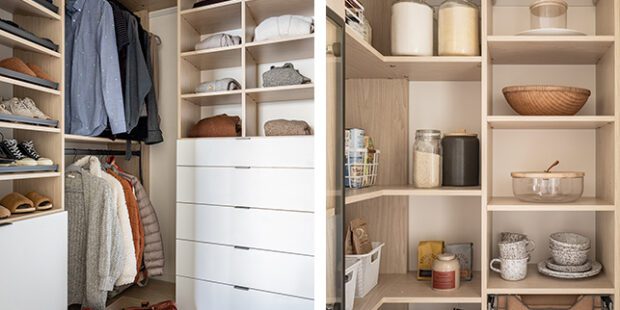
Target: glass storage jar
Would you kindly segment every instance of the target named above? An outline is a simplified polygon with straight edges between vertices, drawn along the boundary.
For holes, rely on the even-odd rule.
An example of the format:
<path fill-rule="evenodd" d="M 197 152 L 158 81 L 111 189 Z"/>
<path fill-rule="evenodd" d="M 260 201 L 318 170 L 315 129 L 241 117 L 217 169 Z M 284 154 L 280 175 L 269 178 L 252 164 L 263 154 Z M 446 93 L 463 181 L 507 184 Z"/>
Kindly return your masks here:
<path fill-rule="evenodd" d="M 440 130 L 426 130 L 417 130 L 413 150 L 413 182 L 415 187 L 422 188 L 429 188 L 440 187 L 442 183 L 442 157 L 441 134 Z"/>
<path fill-rule="evenodd" d="M 562 0 L 540 0 L 533 3 L 530 7 L 530 23 L 532 29 L 551 28 L 567 28 L 567 10 L 568 6 L 566 2 Z"/>
<path fill-rule="evenodd" d="M 476 56 L 480 55 L 479 24 L 479 8 L 474 4 L 467 0 L 447 0 L 441 4 L 438 14 L 438 54 L 441 56 Z"/>
<path fill-rule="evenodd" d="M 392 5 L 391 30 L 391 49 L 392 55 L 429 56 L 433 56 L 433 31 L 434 13 L 432 7 L 422 0 L 400 0 Z"/>

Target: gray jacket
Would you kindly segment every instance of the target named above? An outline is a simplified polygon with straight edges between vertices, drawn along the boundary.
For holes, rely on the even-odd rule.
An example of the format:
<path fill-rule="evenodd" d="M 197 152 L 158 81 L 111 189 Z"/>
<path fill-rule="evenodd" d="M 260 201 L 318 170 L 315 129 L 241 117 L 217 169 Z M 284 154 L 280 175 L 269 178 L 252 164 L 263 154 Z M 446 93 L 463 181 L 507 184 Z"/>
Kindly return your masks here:
<path fill-rule="evenodd" d="M 80 304 L 84 307 L 90 307 L 96 310 L 104 310 L 106 306 L 107 291 L 112 290 L 116 280 L 120 275 L 124 267 L 123 244 L 120 225 L 110 186 L 102 179 L 94 176 L 76 167 L 68 167 L 65 177 L 65 207 L 68 212 L 69 239 L 68 244 L 68 300 L 69 304 Z"/>
<path fill-rule="evenodd" d="M 163 245 L 158 218 L 155 210 L 145 189 L 136 177 L 125 173 L 120 173 L 120 176 L 130 181 L 134 189 L 139 208 L 140 216 L 144 231 L 145 244 L 143 256 L 144 265 L 147 272 L 148 277 L 158 276 L 163 274 L 164 262 L 164 252 Z"/>

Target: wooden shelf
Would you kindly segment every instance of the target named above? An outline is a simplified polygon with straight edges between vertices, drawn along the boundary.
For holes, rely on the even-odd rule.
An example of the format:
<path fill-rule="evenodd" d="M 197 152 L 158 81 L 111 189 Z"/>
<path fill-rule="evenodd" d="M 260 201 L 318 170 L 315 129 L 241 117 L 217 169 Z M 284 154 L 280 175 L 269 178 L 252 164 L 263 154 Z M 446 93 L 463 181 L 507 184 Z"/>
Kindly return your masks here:
<path fill-rule="evenodd" d="M 19 221 L 21 221 L 38 217 L 45 216 L 57 213 L 63 212 L 65 210 L 61 209 L 51 209 L 53 210 L 41 211 L 37 211 L 29 213 L 11 215 L 9 218 L 4 219 L 0 219 L 0 225 L 6 225 L 7 223 L 11 223 Z"/>
<path fill-rule="evenodd" d="M 57 90 L 50 88 L 41 86 L 26 82 L 21 81 L 3 76 L 0 76 L 0 83 L 3 83 L 21 87 L 30 89 L 50 94 L 55 95 L 59 95 L 62 93 L 58 90 Z"/>
<path fill-rule="evenodd" d="M 615 120 L 615 116 L 559 116 L 516 116 L 488 116 L 487 121 L 491 128 L 498 129 L 596 129 L 605 126 L 609 124 L 613 124 Z"/>
<path fill-rule="evenodd" d="M 61 132 L 59 128 L 45 126 L 29 125 L 30 124 L 16 123 L 10 122 L 0 121 L 0 128 L 14 129 L 21 130 L 35 131 L 42 132 L 55 133 L 59 133 Z"/>
<path fill-rule="evenodd" d="M 472 197 L 481 196 L 481 191 L 480 187 L 446 187 L 431 189 L 422 189 L 411 186 L 373 186 L 368 188 L 358 189 L 346 189 L 345 194 L 345 204 L 349 204 L 372 199 L 384 196 L 468 196 Z"/>
<path fill-rule="evenodd" d="M 246 0 L 245 2 L 248 9 L 247 11 L 253 18 L 257 25 L 268 17 L 279 16 L 287 14 L 307 16 L 314 16 L 314 2 L 306 0 Z"/>
<path fill-rule="evenodd" d="M 177 5 L 177 0 L 118 0 L 129 9 L 134 12 L 142 10 L 153 11 L 174 7 Z"/>
<path fill-rule="evenodd" d="M 489 200 L 487 210 L 490 211 L 615 211 L 615 205 L 605 200 L 589 197 L 582 198 L 576 202 L 570 203 L 530 203 L 521 201 L 513 197 L 494 197 Z"/>
<path fill-rule="evenodd" d="M 179 16 L 184 19 L 197 31 L 202 34 L 214 33 L 227 30 L 240 29 L 241 27 L 241 0 L 233 0 L 215 4 L 181 11 Z"/>
<path fill-rule="evenodd" d="M 5 31 L 0 30 L 0 44 L 9 47 L 23 50 L 37 53 L 54 57 L 58 58 L 62 57 L 60 53 L 47 48 L 17 36 Z"/>
<path fill-rule="evenodd" d="M 613 284 L 603 272 L 595 277 L 586 279 L 574 280 L 558 279 L 539 274 L 535 264 L 529 264 L 527 278 L 520 281 L 506 281 L 500 278 L 498 273 L 489 270 L 489 276 L 487 293 L 490 294 L 609 294 L 614 295 L 614 288 Z"/>
<path fill-rule="evenodd" d="M 494 64 L 596 64 L 607 52 L 614 44 L 614 36 L 488 36 L 488 43 L 490 56 Z"/>
<path fill-rule="evenodd" d="M 297 85 L 275 87 L 248 89 L 245 94 L 255 102 L 273 102 L 280 101 L 303 100 L 310 100 L 314 98 L 314 84 L 305 84 L 301 85 Z"/>
<path fill-rule="evenodd" d="M 206 93 L 190 94 L 185 94 L 181 95 L 181 98 L 197 105 L 204 106 L 224 105 L 237 104 L 241 104 L 242 100 L 242 90 L 235 90 L 231 91 L 226 91 Z"/>
<path fill-rule="evenodd" d="M 203 50 L 186 52 L 181 53 L 181 57 L 190 63 L 199 70 L 207 70 L 234 67 L 241 67 L 241 45 L 227 47 Z"/>
<path fill-rule="evenodd" d="M 480 273 L 475 271 L 473 281 L 462 281 L 460 289 L 450 292 L 440 292 L 432 290 L 429 281 L 421 281 L 417 280 L 415 271 L 405 274 L 380 274 L 378 285 L 363 298 L 356 298 L 354 304 L 354 310 L 376 310 L 380 309 L 382 304 L 396 303 L 400 304 L 411 303 L 481 303 L 481 290 Z"/>
<path fill-rule="evenodd" d="M 62 174 L 59 172 L 31 172 L 27 173 L 6 173 L 0 174 L 0 181 L 17 180 L 27 179 L 48 178 L 58 177 Z"/>
<path fill-rule="evenodd" d="M 83 136 L 77 135 L 65 134 L 64 136 L 65 142 L 72 143 L 88 143 L 99 144 L 103 143 L 108 144 L 121 144 L 125 145 L 127 141 L 124 139 L 118 139 L 112 140 L 108 138 L 103 137 L 99 137 Z M 136 141 L 132 141 L 132 144 L 140 144 Z"/>
<path fill-rule="evenodd" d="M 522 7 L 529 7 L 530 2 L 525 2 L 521 0 L 492 0 L 493 5 L 496 6 Z M 596 5 L 599 0 L 566 0 L 567 4 L 571 7 L 575 6 L 586 7 L 591 7 Z"/>
<path fill-rule="evenodd" d="M 351 29 L 346 27 L 346 54 L 347 62 L 345 71 L 348 78 L 405 78 L 411 81 L 481 81 L 481 65 L 482 58 L 478 56 L 469 57 L 413 56 L 384 56 L 373 47 L 362 39 Z"/>
<path fill-rule="evenodd" d="M 1 9 L 10 13 L 22 15 L 29 16 L 43 17 L 56 20 L 60 20 L 61 19 L 60 15 L 53 12 L 43 6 L 32 0 L 2 0 L 0 3 L 0 9 Z M 61 10 L 65 8 L 59 8 Z"/>
<path fill-rule="evenodd" d="M 246 48 L 248 52 L 254 60 L 254 61 L 259 64 L 281 62 L 300 59 L 314 58 L 314 34 L 310 34 L 310 35 L 259 42 L 246 43 Z"/>

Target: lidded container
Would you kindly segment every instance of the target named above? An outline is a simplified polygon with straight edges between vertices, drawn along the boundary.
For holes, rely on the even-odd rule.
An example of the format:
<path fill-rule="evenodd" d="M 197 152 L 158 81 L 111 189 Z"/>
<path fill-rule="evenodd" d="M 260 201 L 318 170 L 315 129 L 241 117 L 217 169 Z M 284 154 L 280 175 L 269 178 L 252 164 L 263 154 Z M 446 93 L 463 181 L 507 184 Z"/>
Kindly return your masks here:
<path fill-rule="evenodd" d="M 432 188 L 441 186 L 442 171 L 442 157 L 441 134 L 440 130 L 433 130 L 426 129 L 422 130 L 417 130 L 415 140 L 413 147 L 413 182 L 415 187 L 422 188 Z"/>
<path fill-rule="evenodd" d="M 447 0 L 439 6 L 438 17 L 438 54 L 441 56 L 476 56 L 480 55 L 480 34 L 479 8 L 473 3 L 467 0 Z"/>
<path fill-rule="evenodd" d="M 567 12 L 568 6 L 565 0 L 539 0 L 530 5 L 530 23 L 532 29 L 549 28 L 567 28 Z"/>
<path fill-rule="evenodd" d="M 517 199 L 528 202 L 550 202 L 561 203 L 572 202 L 580 199 L 583 193 L 584 172 L 569 171 L 561 172 L 552 172 L 549 170 L 559 163 L 557 160 L 551 167 L 544 171 L 536 172 L 512 172 L 511 175 L 513 179 L 513 193 Z"/>
<path fill-rule="evenodd" d="M 480 146 L 477 134 L 462 131 L 447 134 L 442 138 L 443 160 L 443 167 L 442 182 L 443 186 L 479 186 Z"/>
<path fill-rule="evenodd" d="M 434 12 L 432 7 L 422 0 L 400 0 L 392 5 L 391 30 L 391 49 L 392 55 L 425 56 L 433 56 L 433 32 Z"/>
<path fill-rule="evenodd" d="M 460 287 L 460 265 L 459 261 L 454 254 L 446 253 L 439 255 L 436 260 L 434 260 L 432 267 L 432 290 L 449 291 L 457 289 Z"/>

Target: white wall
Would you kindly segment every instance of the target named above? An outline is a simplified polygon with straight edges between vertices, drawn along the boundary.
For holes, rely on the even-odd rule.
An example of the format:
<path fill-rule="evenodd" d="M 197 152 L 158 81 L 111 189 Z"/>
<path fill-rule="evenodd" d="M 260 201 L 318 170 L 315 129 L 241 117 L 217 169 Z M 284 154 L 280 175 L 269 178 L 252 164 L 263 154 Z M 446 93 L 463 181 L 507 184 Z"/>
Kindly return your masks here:
<path fill-rule="evenodd" d="M 162 38 L 162 44 L 160 48 L 159 63 L 160 74 L 159 79 L 160 89 L 158 106 L 161 119 L 161 126 L 164 136 L 164 142 L 150 147 L 150 197 L 158 215 L 164 244 L 165 256 L 165 269 L 161 280 L 173 282 L 175 273 L 175 245 L 176 227 L 175 223 L 176 217 L 175 209 L 176 199 L 176 154 L 177 120 L 177 32 L 176 6 L 172 8 L 150 13 L 150 31 Z"/>

